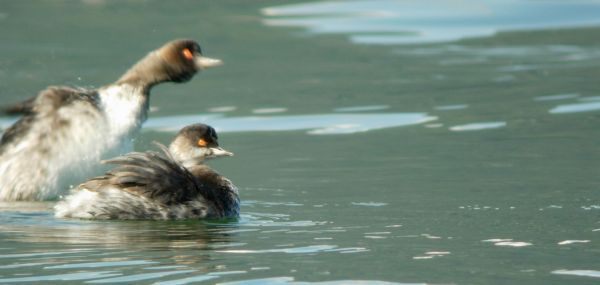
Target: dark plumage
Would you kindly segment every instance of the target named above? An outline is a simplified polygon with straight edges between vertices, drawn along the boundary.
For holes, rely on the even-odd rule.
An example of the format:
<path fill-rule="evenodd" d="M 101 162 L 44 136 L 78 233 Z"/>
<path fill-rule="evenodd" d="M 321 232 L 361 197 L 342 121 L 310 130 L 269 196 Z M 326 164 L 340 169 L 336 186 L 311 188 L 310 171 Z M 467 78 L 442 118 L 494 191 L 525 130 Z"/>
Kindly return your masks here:
<path fill-rule="evenodd" d="M 155 219 L 214 218 L 237 217 L 239 213 L 239 199 L 237 189 L 229 180 L 202 163 L 204 159 L 221 156 L 233 155 L 219 147 L 215 130 L 207 125 L 197 124 L 182 129 L 168 148 L 158 144 L 163 153 L 152 151 L 131 153 L 105 161 L 103 162 L 117 165 L 105 175 L 91 179 L 83 183 L 69 196 L 55 206 L 57 216 L 96 219 Z"/>

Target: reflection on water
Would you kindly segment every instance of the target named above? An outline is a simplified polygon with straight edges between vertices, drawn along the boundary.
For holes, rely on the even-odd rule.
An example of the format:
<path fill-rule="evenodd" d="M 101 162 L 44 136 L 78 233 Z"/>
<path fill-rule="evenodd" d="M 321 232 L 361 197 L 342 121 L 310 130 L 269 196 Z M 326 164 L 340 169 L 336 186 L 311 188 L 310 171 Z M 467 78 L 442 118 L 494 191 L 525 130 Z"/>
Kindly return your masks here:
<path fill-rule="evenodd" d="M 559 245 L 565 245 L 579 243 L 587 243 L 591 241 L 589 240 L 566 240 L 558 242 Z"/>
<path fill-rule="evenodd" d="M 567 275 L 583 276 L 600 278 L 600 271 L 594 270 L 568 270 L 563 269 L 559 270 L 556 270 L 551 272 L 552 274 Z"/>
<path fill-rule="evenodd" d="M 438 119 L 423 113 L 396 113 L 364 114 L 332 114 L 310 115 L 270 116 L 230 117 L 225 117 L 218 115 L 176 116 L 157 118 L 151 118 L 144 124 L 144 128 L 159 131 L 176 131 L 186 125 L 194 123 L 201 122 L 214 126 L 220 132 L 277 131 L 308 130 L 308 134 L 348 134 L 386 128 L 420 124 Z"/>
<path fill-rule="evenodd" d="M 13 283 L 22 282 L 26 282 L 30 283 L 34 282 L 53 281 L 70 281 L 85 280 L 101 278 L 104 278 L 121 275 L 110 271 L 103 271 L 99 272 L 88 272 L 72 273 L 64 274 L 46 275 L 26 277 L 0 278 L 0 282 Z"/>
<path fill-rule="evenodd" d="M 506 126 L 506 122 L 482 122 L 480 123 L 474 123 L 462 125 L 453 126 L 449 128 L 452 131 L 474 131 L 492 129 L 505 127 Z"/>
<path fill-rule="evenodd" d="M 474 37 L 491 36 L 499 31 L 581 26 L 590 26 L 600 24 L 600 3 L 594 0 L 558 2 L 549 0 L 533 1 L 515 1 L 493 0 L 480 1 L 468 0 L 463 1 L 443 0 L 410 0 L 404 1 L 382 0 L 371 1 L 362 0 L 358 1 L 338 1 L 316 2 L 269 7 L 261 11 L 266 18 L 263 23 L 269 26 L 293 26 L 306 28 L 312 33 L 339 33 L 348 34 L 352 42 L 367 44 L 404 44 L 442 42 Z"/>
<path fill-rule="evenodd" d="M 457 105 L 452 105 L 436 106 L 435 108 L 436 110 L 445 111 L 456 110 L 460 110 L 468 108 L 468 105 L 466 104 L 455 104 Z"/>
<path fill-rule="evenodd" d="M 212 243 L 228 243 L 230 236 L 227 231 L 237 227 L 236 223 L 213 225 L 192 221 L 168 223 L 160 223 L 149 221 L 125 222 L 106 222 L 67 220 L 54 220 L 51 213 L 45 212 L 31 213 L 29 219 L 20 219 L 23 214 L 4 212 L 2 216 L 3 222 L 0 226 L 0 230 L 5 233 L 11 232 L 20 235 L 14 238 L 15 241 L 20 241 L 52 243 L 78 244 L 82 245 L 91 244 L 101 244 L 108 246 L 128 245 L 134 247 L 139 244 L 145 248 L 205 248 Z M 78 251 L 63 252 L 29 253 L 25 255 L 42 255 L 71 254 L 79 252 Z M 11 237 L 5 237 L 5 240 L 13 240 Z M 37 219 L 30 219 L 34 214 Z M 12 254 L 7 257 L 16 257 Z"/>
<path fill-rule="evenodd" d="M 232 253 L 244 254 L 261 253 L 292 253 L 290 254 L 299 253 L 307 253 L 330 252 L 343 252 L 341 253 L 369 251 L 364 248 L 338 248 L 334 245 L 312 245 L 310 246 L 270 249 L 258 249 L 260 250 L 252 249 L 240 249 L 224 250 L 220 250 L 217 252 Z"/>
<path fill-rule="evenodd" d="M 187 123 L 207 122 L 225 132 L 245 132 L 226 141 L 242 155 L 226 162 L 209 162 L 241 186 L 243 216 L 237 221 L 98 221 L 56 220 L 50 212 L 51 203 L 0 204 L 0 284 L 85 282 L 106 283 L 187 284 L 191 283 L 298 284 L 324 283 L 329 284 L 389 284 L 375 280 L 436 284 L 589 284 L 597 281 L 599 187 L 598 111 L 589 108 L 598 102 L 600 53 L 596 28 L 510 33 L 455 43 L 390 46 L 354 45 L 343 39 L 348 35 L 354 42 L 397 43 L 441 41 L 527 27 L 546 27 L 598 22 L 597 0 L 444 1 L 325 1 L 261 9 L 264 2 L 241 1 L 215 4 L 181 1 L 176 5 L 162 1 L 94 1 L 94 7 L 78 1 L 4 1 L 0 10 L 0 31 L 8 44 L 0 45 L 0 92 L 3 100 L 13 102 L 52 84 L 100 84 L 114 79 L 115 71 L 137 57 L 141 51 L 174 36 L 196 36 L 208 50 L 228 62 L 223 68 L 205 73 L 187 84 L 165 87 L 162 95 L 152 97 L 153 108 L 140 139 L 147 141 L 165 139 L 161 131 L 174 132 Z M 321 35 L 262 25 L 298 25 Z M 131 36 L 131 29 L 149 31 L 143 40 Z M 549 114 L 548 110 L 570 110 L 570 115 Z M 14 118 L 0 118 L 2 128 L 14 122 Z M 112 42 L 132 48 L 116 49 Z"/>
<path fill-rule="evenodd" d="M 404 283 L 392 282 L 369 280 L 347 280 L 325 281 L 317 282 L 295 281 L 295 278 L 291 277 L 274 277 L 270 278 L 253 279 L 241 281 L 220 283 L 220 284 L 225 285 L 260 285 L 264 284 L 271 285 L 287 284 L 294 285 L 341 285 L 345 284 L 352 285 L 364 285 L 368 284 L 375 285 L 426 285 L 426 283 Z"/>
<path fill-rule="evenodd" d="M 252 113 L 257 114 L 261 114 L 278 113 L 282 113 L 287 111 L 287 108 L 277 107 L 273 108 L 260 108 L 252 110 Z"/>
<path fill-rule="evenodd" d="M 368 106 L 363 106 L 345 107 L 335 108 L 334 111 L 337 112 L 359 112 L 376 111 L 388 109 L 391 106 L 385 105 L 370 105 Z"/>
<path fill-rule="evenodd" d="M 551 101 L 558 100 L 571 99 L 579 97 L 579 94 L 575 93 L 571 93 L 569 94 L 561 94 L 555 95 L 539 96 L 534 98 L 534 100 L 539 101 Z"/>
<path fill-rule="evenodd" d="M 53 203 L 20 203 L 24 206 L 16 213 L 14 204 L 1 209 L 0 237 L 7 248 L 0 248 L 0 283 L 24 283 L 47 282 L 84 281 L 91 284 L 102 283 L 125 283 L 151 281 L 157 284 L 186 284 L 216 279 L 223 280 L 237 280 L 254 272 L 271 270 L 271 266 L 260 266 L 255 262 L 243 263 L 239 270 L 219 265 L 222 259 L 229 259 L 234 255 L 253 256 L 289 254 L 298 255 L 333 254 L 364 254 L 370 251 L 367 247 L 340 245 L 331 236 L 358 230 L 363 227 L 335 226 L 326 221 L 294 220 L 290 214 L 281 214 L 282 208 L 304 206 L 294 202 L 262 201 L 251 200 L 243 202 L 243 207 L 251 210 L 244 212 L 240 220 L 231 222 L 213 221 L 107 221 L 56 220 L 49 210 Z M 309 236 L 311 240 L 327 239 L 327 244 L 309 243 L 304 237 L 284 244 L 257 243 L 261 238 L 270 238 L 277 235 L 296 236 Z M 241 234 L 259 236 L 253 243 L 238 242 L 237 237 Z M 392 231 L 382 232 L 367 232 L 366 236 L 391 235 Z M 351 284 L 358 281 L 329 281 L 333 284 Z M 278 189 L 272 190 L 260 189 L 277 194 L 284 190 Z M 267 209 L 278 209 L 277 212 L 262 212 Z M 253 283 L 251 279 L 243 283 Z M 378 282 L 369 280 L 369 284 Z"/>
<path fill-rule="evenodd" d="M 571 104 L 566 104 L 557 106 L 549 110 L 549 113 L 553 114 L 572 113 L 595 111 L 600 110 L 600 102 L 596 102 L 592 101 L 592 102 L 577 103 Z"/>
<path fill-rule="evenodd" d="M 528 242 L 513 241 L 513 239 L 503 239 L 496 238 L 492 239 L 489 239 L 481 241 L 487 243 L 492 243 L 497 246 L 506 247 L 523 247 L 530 246 L 533 244 Z"/>
<path fill-rule="evenodd" d="M 600 96 L 586 96 L 588 97 L 579 98 L 578 101 L 586 102 L 595 101 L 600 101 Z"/>

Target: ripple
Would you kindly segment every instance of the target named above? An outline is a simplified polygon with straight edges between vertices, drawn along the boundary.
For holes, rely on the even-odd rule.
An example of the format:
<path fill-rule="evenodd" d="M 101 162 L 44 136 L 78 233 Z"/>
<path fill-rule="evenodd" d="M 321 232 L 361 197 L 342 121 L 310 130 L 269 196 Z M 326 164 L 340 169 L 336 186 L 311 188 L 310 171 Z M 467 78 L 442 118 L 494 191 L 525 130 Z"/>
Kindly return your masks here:
<path fill-rule="evenodd" d="M 450 252 L 446 251 L 429 251 L 431 252 L 427 252 L 424 254 L 431 255 L 439 255 L 441 256 L 450 254 Z"/>
<path fill-rule="evenodd" d="M 337 248 L 337 245 L 311 245 L 313 246 L 297 247 L 270 249 L 257 250 L 245 249 L 221 250 L 216 252 L 246 254 L 249 253 L 290 253 L 294 254 L 301 253 L 315 253 L 330 250 Z"/>
<path fill-rule="evenodd" d="M 414 125 L 429 122 L 438 119 L 423 113 L 401 113 L 367 114 L 326 114 L 304 115 L 278 116 L 225 117 L 217 114 L 205 115 L 192 115 L 151 118 L 144 124 L 144 129 L 167 132 L 174 132 L 189 124 L 201 122 L 214 126 L 220 132 L 278 131 L 308 130 L 308 134 L 320 135 L 349 134 L 387 128 Z"/>
<path fill-rule="evenodd" d="M 580 98 L 577 100 L 583 102 L 600 101 L 600 96 L 589 96 L 587 97 Z"/>
<path fill-rule="evenodd" d="M 356 112 L 375 111 L 387 109 L 391 106 L 387 105 L 368 105 L 366 106 L 360 106 L 346 107 L 342 107 L 334 109 L 335 112 Z"/>
<path fill-rule="evenodd" d="M 252 110 L 252 113 L 257 114 L 264 114 L 275 113 L 279 113 L 286 112 L 287 110 L 287 108 L 279 107 L 275 107 L 277 108 L 259 108 Z"/>
<path fill-rule="evenodd" d="M 600 278 L 600 271 L 592 270 L 568 270 L 563 269 L 559 270 L 555 270 L 551 272 L 552 274 L 567 275 L 583 276 L 587 277 L 591 277 Z"/>
<path fill-rule="evenodd" d="M 432 259 L 438 257 L 442 257 L 450 254 L 450 252 L 446 251 L 429 251 L 431 252 L 427 252 L 423 255 L 418 256 L 414 256 L 413 259 L 417 260 L 428 259 Z"/>
<path fill-rule="evenodd" d="M 454 104 L 456 105 L 451 105 L 437 106 L 433 109 L 442 111 L 459 110 L 468 108 L 468 104 Z"/>
<path fill-rule="evenodd" d="M 229 112 L 234 111 L 238 108 L 234 106 L 221 106 L 219 107 L 213 107 L 208 109 L 209 112 L 221 113 L 222 112 Z"/>
<path fill-rule="evenodd" d="M 579 97 L 579 94 L 577 93 L 570 93 L 566 94 L 562 94 L 543 96 L 535 97 L 534 100 L 537 101 L 552 101 L 559 100 L 570 99 Z"/>
<path fill-rule="evenodd" d="M 35 276 L 19 277 L 9 278 L 0 278 L 0 282 L 12 282 L 10 283 L 19 282 L 28 282 L 51 281 L 65 281 L 86 280 L 99 278 L 103 278 L 122 275 L 118 273 L 114 273 L 114 271 L 105 271 L 101 272 L 85 272 L 62 274 L 51 275 Z"/>
<path fill-rule="evenodd" d="M 269 277 L 271 278 L 251 279 L 241 281 L 237 281 L 220 283 L 220 284 L 225 285 L 259 285 L 264 284 L 268 285 L 281 284 L 290 284 L 288 283 L 294 281 L 294 277 Z"/>
<path fill-rule="evenodd" d="M 597 16 L 600 8 L 592 2 L 579 1 L 575 2 L 552 2 L 553 5 L 548 5 L 548 1 L 483 1 L 467 0 L 458 5 L 452 0 L 397 1 L 391 0 L 376 0 L 337 1 L 291 4 L 264 8 L 261 12 L 265 17 L 263 24 L 269 26 L 290 27 L 301 27 L 313 34 L 328 34 L 333 33 L 346 34 L 352 43 L 369 44 L 406 44 L 448 42 L 460 39 L 495 35 L 499 31 L 511 30 L 538 29 L 561 26 L 590 26 L 600 23 Z M 542 15 L 555 15 L 555 17 L 531 17 L 532 10 Z"/>
<path fill-rule="evenodd" d="M 82 249 L 79 249 L 70 251 L 48 252 L 37 252 L 29 253 L 7 254 L 0 254 L 0 258 L 13 258 L 32 257 L 49 256 L 60 255 L 71 254 L 91 251 L 92 250 Z"/>
<path fill-rule="evenodd" d="M 600 102 L 594 101 L 590 101 L 592 102 L 577 103 L 571 104 L 566 104 L 557 106 L 549 110 L 549 113 L 554 114 L 573 113 L 584 112 L 595 111 L 600 110 Z"/>
<path fill-rule="evenodd" d="M 0 266 L 0 269 L 12 269 L 26 267 L 31 267 L 48 264 L 44 262 L 38 262 L 36 263 L 20 263 L 5 265 Z"/>
<path fill-rule="evenodd" d="M 513 239 L 487 239 L 489 240 L 484 240 L 481 242 L 488 242 L 492 243 L 497 246 L 508 247 L 523 247 L 530 246 L 533 244 L 528 242 L 513 241 Z"/>
<path fill-rule="evenodd" d="M 496 238 L 492 239 L 482 240 L 482 242 L 489 242 L 494 243 L 499 242 L 512 241 L 512 239 L 505 239 L 499 238 Z"/>
<path fill-rule="evenodd" d="M 462 125 L 453 126 L 449 128 L 452 131 L 475 131 L 491 129 L 500 128 L 507 126 L 506 122 L 482 122 L 480 123 L 474 123 Z"/>
<path fill-rule="evenodd" d="M 525 242 L 508 241 L 504 242 L 498 242 L 493 245 L 499 246 L 516 247 L 521 247 L 530 246 L 533 244 L 531 243 Z"/>
<path fill-rule="evenodd" d="M 83 268 L 93 268 L 110 267 L 119 266 L 142 265 L 155 264 L 159 262 L 140 260 L 131 260 L 129 261 L 117 261 L 99 262 L 81 263 L 67 264 L 52 266 L 44 267 L 44 269 L 62 269 Z"/>
<path fill-rule="evenodd" d="M 354 202 L 350 203 L 353 205 L 360 206 L 377 207 L 380 207 L 388 205 L 388 203 L 380 202 Z"/>
<path fill-rule="evenodd" d="M 556 244 L 561 245 L 565 245 L 577 243 L 588 243 L 591 241 L 589 240 L 563 240 L 565 241 L 561 241 Z"/>
<path fill-rule="evenodd" d="M 219 276 L 209 275 L 199 275 L 197 276 L 189 277 L 181 279 L 167 281 L 163 281 L 154 283 L 156 285 L 175 285 L 190 284 L 192 283 L 205 281 L 217 278 L 219 278 Z"/>
<path fill-rule="evenodd" d="M 269 285 L 284 284 L 291 284 L 304 285 L 308 284 L 321 285 L 342 285 L 346 284 L 351 285 L 426 285 L 426 283 L 403 283 L 393 282 L 374 280 L 343 280 L 321 281 L 313 282 L 295 281 L 294 277 L 268 277 L 270 278 L 250 279 L 246 280 L 236 281 L 221 283 L 219 284 L 226 285 L 260 285 L 265 284 Z"/>
<path fill-rule="evenodd" d="M 581 206 L 581 209 L 589 211 L 590 210 L 600 210 L 600 205 L 590 205 L 588 206 Z"/>
<path fill-rule="evenodd" d="M 124 276 L 94 280 L 85 283 L 111 283 L 130 282 L 146 280 L 164 277 L 167 276 L 179 274 L 195 272 L 195 270 L 183 270 L 179 271 L 168 271 L 148 273 L 136 274 Z"/>

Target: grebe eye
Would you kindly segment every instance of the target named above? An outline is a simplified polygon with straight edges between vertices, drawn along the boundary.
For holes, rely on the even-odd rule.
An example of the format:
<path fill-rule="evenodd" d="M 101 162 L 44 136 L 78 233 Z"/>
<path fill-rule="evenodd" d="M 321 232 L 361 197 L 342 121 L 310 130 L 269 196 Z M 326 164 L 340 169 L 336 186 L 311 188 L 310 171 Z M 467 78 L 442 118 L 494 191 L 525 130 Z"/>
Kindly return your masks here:
<path fill-rule="evenodd" d="M 203 139 L 199 139 L 197 145 L 198 143 L 198 146 L 202 147 L 206 147 L 208 145 L 207 141 Z"/>
<path fill-rule="evenodd" d="M 186 48 L 182 50 L 182 53 L 185 58 L 189 60 L 192 60 L 194 57 L 193 53 L 190 49 Z"/>

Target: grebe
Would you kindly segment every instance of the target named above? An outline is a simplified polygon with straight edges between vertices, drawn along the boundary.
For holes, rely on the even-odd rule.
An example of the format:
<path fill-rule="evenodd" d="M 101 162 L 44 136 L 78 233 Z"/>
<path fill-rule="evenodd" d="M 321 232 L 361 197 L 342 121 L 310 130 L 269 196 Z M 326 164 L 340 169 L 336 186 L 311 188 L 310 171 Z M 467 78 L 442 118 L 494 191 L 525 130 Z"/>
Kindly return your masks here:
<path fill-rule="evenodd" d="M 195 124 L 184 128 L 178 133 L 168 148 L 158 144 L 163 153 L 151 151 L 143 152 L 133 152 L 104 162 L 118 165 L 104 175 L 89 180 L 81 184 L 64 199 L 55 205 L 55 216 L 61 218 L 102 219 L 151 219 L 156 220 L 218 218 L 234 218 L 239 216 L 239 198 L 238 191 L 231 181 L 202 163 L 206 159 L 234 155 L 219 147 L 217 135 L 212 127 L 202 124 Z"/>
<path fill-rule="evenodd" d="M 132 67 L 114 83 L 97 89 L 89 89 L 52 86 L 40 92 L 38 96 L 20 104 L 11 110 L 24 114 L 17 122 L 4 132 L 0 142 L 0 200 L 8 201 L 23 200 L 45 200 L 55 198 L 71 185 L 95 174 L 100 160 L 130 151 L 132 138 L 138 131 L 146 118 L 149 106 L 149 94 L 152 87 L 163 82 L 185 82 L 191 79 L 198 70 L 220 65 L 222 61 L 202 56 L 199 44 L 191 40 L 177 40 L 168 43 L 156 50 L 151 52 Z"/>

